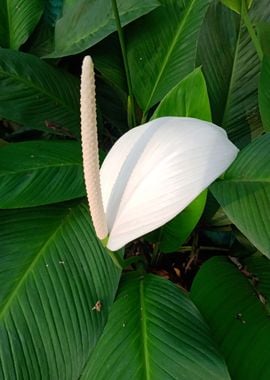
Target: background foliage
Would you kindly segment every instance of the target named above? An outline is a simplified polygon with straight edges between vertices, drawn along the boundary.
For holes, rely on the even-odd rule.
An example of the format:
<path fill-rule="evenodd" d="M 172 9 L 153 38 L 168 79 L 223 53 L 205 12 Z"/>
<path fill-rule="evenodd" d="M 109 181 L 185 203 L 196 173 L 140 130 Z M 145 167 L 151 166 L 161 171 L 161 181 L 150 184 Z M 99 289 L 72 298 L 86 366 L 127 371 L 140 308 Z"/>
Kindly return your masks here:
<path fill-rule="evenodd" d="M 269 354 L 270 244 L 270 50 L 270 8 L 267 0 L 136 0 L 117 1 L 125 46 L 120 47 L 112 2 L 96 0 L 35 0 L 23 1 L 1 0 L 0 5 L 0 339 L 0 378 L 5 380 L 24 379 L 163 379 L 205 379 L 268 380 L 270 376 Z M 146 268 L 130 268 L 122 276 L 95 236 L 85 199 L 80 143 L 79 98 L 79 80 L 82 57 L 88 53 L 93 57 L 96 73 L 99 139 L 102 159 L 116 140 L 131 127 L 161 116 L 187 116 L 215 122 L 226 130 L 230 138 L 242 151 L 226 173 L 169 223 L 130 245 L 126 251 L 127 256 L 138 254 L 144 257 Z"/>

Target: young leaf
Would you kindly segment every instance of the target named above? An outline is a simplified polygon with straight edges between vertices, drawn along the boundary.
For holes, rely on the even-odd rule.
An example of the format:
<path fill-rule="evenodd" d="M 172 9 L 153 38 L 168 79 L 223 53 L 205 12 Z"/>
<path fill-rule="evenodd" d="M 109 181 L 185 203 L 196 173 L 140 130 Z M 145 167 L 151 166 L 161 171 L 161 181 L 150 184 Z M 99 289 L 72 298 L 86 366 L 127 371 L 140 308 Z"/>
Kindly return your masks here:
<path fill-rule="evenodd" d="M 110 314 L 108 323 L 97 346 L 90 359 L 82 376 L 82 380 L 94 379 L 105 380 L 109 379 L 118 380 L 129 378 L 133 379 L 164 380 L 182 380 L 186 379 L 199 380 L 225 380 L 230 378 L 223 360 L 217 351 L 210 334 L 197 309 L 183 292 L 172 283 L 154 275 L 136 276 L 131 275 L 124 276 L 119 294 Z"/>
<path fill-rule="evenodd" d="M 210 0 L 202 0 L 198 1 L 190 0 L 186 1 L 180 0 L 161 0 L 162 6 L 148 15 L 142 18 L 129 27 L 127 31 L 127 43 L 128 57 L 132 80 L 132 84 L 135 96 L 141 108 L 145 112 L 159 101 L 190 72 L 195 68 L 195 60 L 198 34 L 206 12 Z"/>
<path fill-rule="evenodd" d="M 55 29 L 55 51 L 48 57 L 61 57 L 69 55 L 73 55 L 83 51 L 97 43 L 116 30 L 116 25 L 113 14 L 111 1 L 107 0 L 94 0 L 89 2 L 88 0 L 79 0 L 64 8 L 63 17 L 57 21 Z M 123 26 L 154 9 L 160 5 L 157 0 L 149 0 L 146 2 L 142 0 L 118 0 L 118 8 L 122 26 Z"/>
<path fill-rule="evenodd" d="M 0 277 L 1 294 L 0 299 L 0 377 L 6 379 L 24 378 L 25 380 L 46 378 L 51 380 L 68 379 L 78 379 L 102 331 L 118 285 L 119 272 L 96 238 L 91 226 L 88 208 L 84 203 L 66 204 L 34 209 L 1 211 L 0 224 L 0 238 L 1 242 L 0 259 L 1 272 Z M 94 307 L 98 302 L 103 306 L 98 309 Z"/>
<path fill-rule="evenodd" d="M 42 14 L 44 6 L 44 0 L 19 0 L 15 1 L 11 0 L 2 0 L 0 4 L 0 46 L 6 48 L 17 49 L 26 41 L 30 34 L 33 30 L 38 22 Z"/>
<path fill-rule="evenodd" d="M 238 13 L 242 12 L 241 11 L 241 5 L 242 1 L 246 1 L 246 4 L 248 8 L 250 8 L 252 4 L 253 0 L 221 0 L 221 2 L 229 8 Z"/>
<path fill-rule="evenodd" d="M 13 208 L 34 206 L 54 203 L 80 197 L 85 195 L 85 191 L 82 172 L 81 153 L 80 143 L 68 141 L 63 142 L 51 141 L 31 141 L 14 144 L 8 144 L 0 149 L 0 208 Z"/>
<path fill-rule="evenodd" d="M 270 233 L 269 229 L 270 217 L 269 213 L 270 205 L 270 133 L 257 138 L 240 153 L 235 161 L 225 174 L 224 179 L 216 182 L 210 188 L 216 198 L 230 219 L 249 240 L 266 256 L 270 257 Z"/>
<path fill-rule="evenodd" d="M 210 326 L 216 340 L 225 357 L 232 379 L 245 380 L 253 380 L 255 379 L 266 380 L 270 379 L 269 353 L 270 328 L 269 319 L 269 304 L 256 288 L 256 279 L 252 284 L 252 276 L 251 281 L 242 273 L 227 258 L 221 257 L 214 257 L 203 265 L 194 280 L 191 291 L 191 297 L 203 315 Z M 265 270 L 270 271 L 270 262 L 264 259 L 264 266 L 256 269 L 256 275 L 261 283 L 261 275 Z M 269 277 L 264 277 L 265 285 L 269 286 Z M 249 272 L 249 266 L 245 271 Z"/>
<path fill-rule="evenodd" d="M 79 137 L 79 127 L 80 123 L 79 114 L 79 81 L 71 75 L 49 65 L 38 58 L 32 55 L 5 49 L 0 49 L 0 117 L 10 120 L 35 129 L 47 130 L 48 132 L 56 130 L 60 133 L 70 135 L 74 134 Z"/>

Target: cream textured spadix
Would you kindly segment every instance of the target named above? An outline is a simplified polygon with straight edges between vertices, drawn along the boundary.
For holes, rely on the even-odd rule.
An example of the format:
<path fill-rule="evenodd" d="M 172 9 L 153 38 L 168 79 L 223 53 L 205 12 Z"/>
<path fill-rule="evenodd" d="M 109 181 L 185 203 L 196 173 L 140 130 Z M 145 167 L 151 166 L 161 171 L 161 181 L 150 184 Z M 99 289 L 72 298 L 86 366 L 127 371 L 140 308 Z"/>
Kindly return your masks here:
<path fill-rule="evenodd" d="M 107 156 L 100 170 L 103 201 L 109 233 L 108 248 L 113 251 L 122 247 L 127 243 L 161 226 L 178 214 L 182 210 L 220 175 L 224 172 L 236 157 L 238 150 L 228 139 L 224 130 L 211 123 L 192 118 L 164 117 L 155 120 L 131 130 L 121 137 L 115 144 Z"/>
<path fill-rule="evenodd" d="M 99 239 L 104 239 L 108 234 L 108 230 L 102 200 L 100 185 L 99 166 L 98 143 L 97 137 L 96 114 L 95 84 L 93 63 L 91 57 L 86 56 L 83 61 L 81 79 L 81 129 L 82 141 L 83 163 L 85 181 L 91 216 L 96 233 Z"/>

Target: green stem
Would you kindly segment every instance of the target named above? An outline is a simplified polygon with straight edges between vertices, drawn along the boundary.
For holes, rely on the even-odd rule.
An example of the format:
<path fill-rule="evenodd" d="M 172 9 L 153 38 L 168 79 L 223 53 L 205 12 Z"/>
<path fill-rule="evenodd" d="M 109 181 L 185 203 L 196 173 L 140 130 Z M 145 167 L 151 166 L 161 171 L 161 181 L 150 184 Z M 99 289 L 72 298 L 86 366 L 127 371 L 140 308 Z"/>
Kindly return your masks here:
<path fill-rule="evenodd" d="M 145 261 L 144 260 L 141 256 L 133 256 L 127 259 L 123 259 L 121 251 L 110 251 L 107 247 L 106 250 L 109 255 L 116 266 L 121 270 L 122 270 L 133 264 L 137 264 Z"/>
<path fill-rule="evenodd" d="M 241 13 L 241 15 L 243 18 L 244 23 L 247 29 L 251 39 L 255 48 L 260 61 L 262 61 L 263 57 L 263 53 L 259 40 L 249 17 L 247 8 L 246 4 L 246 0 L 242 0 Z"/>
<path fill-rule="evenodd" d="M 117 2 L 116 0 L 112 0 L 112 6 L 114 15 L 120 43 L 122 54 L 125 72 L 127 81 L 128 91 L 128 105 L 127 109 L 128 115 L 128 124 L 130 128 L 134 127 L 136 125 L 135 110 L 135 106 L 133 94 L 132 89 L 131 78 L 128 64 L 127 57 L 125 42 L 124 37 L 123 30 L 121 26 L 120 18 L 117 6 Z"/>

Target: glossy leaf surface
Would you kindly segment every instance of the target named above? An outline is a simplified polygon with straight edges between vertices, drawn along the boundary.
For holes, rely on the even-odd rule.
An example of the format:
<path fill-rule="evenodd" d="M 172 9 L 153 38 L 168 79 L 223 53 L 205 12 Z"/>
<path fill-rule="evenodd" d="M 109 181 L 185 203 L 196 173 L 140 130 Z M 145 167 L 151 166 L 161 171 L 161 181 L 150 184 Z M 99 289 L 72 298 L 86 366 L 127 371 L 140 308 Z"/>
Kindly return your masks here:
<path fill-rule="evenodd" d="M 225 174 L 224 179 L 217 182 L 211 186 L 211 190 L 218 201 L 230 219 L 239 229 L 261 252 L 270 258 L 270 232 L 269 228 L 270 222 L 270 216 L 269 212 L 270 206 L 270 134 L 268 133 L 257 139 L 242 151 L 241 151 L 236 160 Z"/>
<path fill-rule="evenodd" d="M 180 0 L 161 0 L 162 6 L 148 15 L 135 22 L 128 30 L 127 35 L 127 40 L 128 58 L 130 67 L 133 90 L 139 105 L 142 109 L 145 112 L 159 101 L 190 72 L 195 68 L 195 62 L 198 34 L 210 0 L 190 0 L 186 1 Z"/>
<path fill-rule="evenodd" d="M 44 0 L 0 0 L 0 46 L 6 48 L 17 49 L 26 41 L 30 34 L 33 30 L 38 22 L 42 14 L 45 2 Z"/>
<path fill-rule="evenodd" d="M 81 148 L 79 143 L 67 141 L 62 142 L 50 141 L 35 141 L 33 142 L 25 142 L 14 144 L 8 144 L 0 149 L 0 208 L 8 208 L 25 207 L 49 204 L 80 197 L 85 195 L 85 190 L 83 181 L 81 157 Z"/>
<path fill-rule="evenodd" d="M 108 255 L 98 242 L 92 229 L 87 206 L 82 203 L 71 203 L 49 207 L 8 211 L 1 211 L 0 226 L 1 243 L 0 260 L 1 265 L 0 282 L 1 291 L 0 304 L 0 377 L 4 379 L 17 379 L 22 378 L 26 380 L 45 378 L 53 380 L 65 379 L 69 380 L 78 378 L 103 329 L 118 284 L 119 274 Z M 100 312 L 92 308 L 100 300 L 104 305 Z"/>
<path fill-rule="evenodd" d="M 124 277 L 117 299 L 113 306 L 108 323 L 82 377 L 83 380 L 106 380 L 143 379 L 154 380 L 158 379 L 169 380 L 182 380 L 186 379 L 201 380 L 219 379 L 221 380 L 230 379 L 227 369 L 212 340 L 208 328 L 202 319 L 197 309 L 182 291 L 173 284 L 159 277 L 151 275 L 137 277 L 131 276 Z"/>
<path fill-rule="evenodd" d="M 209 325 L 219 346 L 225 357 L 232 379 L 247 380 L 252 380 L 257 379 L 266 380 L 270 378 L 269 353 L 268 349 L 270 336 L 269 309 L 260 296 L 256 287 L 256 282 L 252 283 L 238 268 L 227 259 L 223 257 L 214 257 L 203 265 L 196 277 L 193 283 L 191 293 L 192 299 L 202 313 Z M 257 266 L 256 271 L 260 282 L 264 281 L 265 285 L 269 286 L 269 276 L 261 278 L 259 274 L 269 270 L 269 261 L 264 260 L 264 266 Z M 247 272 L 249 267 L 244 269 Z M 253 264 L 250 268 L 252 270 Z"/>
<path fill-rule="evenodd" d="M 116 30 L 116 25 L 113 13 L 111 1 L 105 0 L 95 0 L 91 1 L 85 0 L 80 0 L 71 4 L 64 8 L 63 17 L 57 21 L 55 31 L 55 51 L 49 57 L 62 57 L 79 53 L 94 45 Z M 146 2 L 142 0 L 118 0 L 117 4 L 122 26 L 151 11 L 160 5 L 157 0 L 149 0 Z"/>

